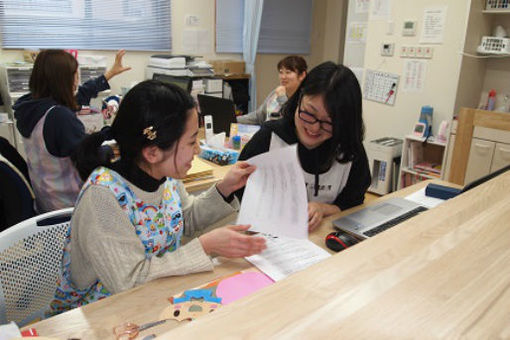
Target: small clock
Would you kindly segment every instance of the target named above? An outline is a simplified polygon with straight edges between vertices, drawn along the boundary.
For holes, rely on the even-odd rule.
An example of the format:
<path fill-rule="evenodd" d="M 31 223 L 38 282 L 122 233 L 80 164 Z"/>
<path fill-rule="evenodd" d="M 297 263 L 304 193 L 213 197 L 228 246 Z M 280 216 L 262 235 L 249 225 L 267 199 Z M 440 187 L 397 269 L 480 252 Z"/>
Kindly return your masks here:
<path fill-rule="evenodd" d="M 424 123 L 418 122 L 416 122 L 413 131 L 413 135 L 419 137 L 423 137 L 425 134 L 426 129 L 426 125 Z"/>

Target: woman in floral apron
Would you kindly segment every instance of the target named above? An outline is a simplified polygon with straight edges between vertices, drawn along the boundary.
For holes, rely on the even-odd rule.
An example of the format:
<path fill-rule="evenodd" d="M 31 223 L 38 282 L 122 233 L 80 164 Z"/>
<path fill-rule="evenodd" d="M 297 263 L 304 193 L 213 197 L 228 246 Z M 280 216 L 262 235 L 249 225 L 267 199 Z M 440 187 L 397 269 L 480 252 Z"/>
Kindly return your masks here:
<path fill-rule="evenodd" d="M 89 303 L 160 277 L 212 270 L 211 254 L 229 257 L 244 257 L 259 253 L 265 248 L 264 239 L 243 234 L 250 226 L 242 225 L 221 227 L 183 244 L 183 236 L 189 237 L 236 210 L 239 203 L 232 193 L 244 186 L 254 167 L 243 162 L 237 163 L 221 181 L 197 197 L 188 195 L 179 179 L 184 177 L 199 149 L 197 141 L 198 117 L 193 99 L 178 87 L 149 79 L 137 85 L 125 96 L 112 127 L 91 135 L 81 144 L 76 157 L 76 166 L 85 183 L 77 200 L 65 246 L 62 264 L 62 274 L 51 305 L 51 314 L 55 314 Z M 113 163 L 99 157 L 98 150 L 103 142 L 115 138 L 120 148 L 121 160 Z"/>

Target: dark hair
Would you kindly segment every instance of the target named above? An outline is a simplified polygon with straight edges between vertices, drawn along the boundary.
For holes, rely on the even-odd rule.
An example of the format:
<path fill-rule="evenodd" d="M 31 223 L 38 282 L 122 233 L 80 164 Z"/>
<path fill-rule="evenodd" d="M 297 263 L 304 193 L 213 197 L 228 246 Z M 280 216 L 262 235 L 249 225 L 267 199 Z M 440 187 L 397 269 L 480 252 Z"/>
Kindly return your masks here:
<path fill-rule="evenodd" d="M 295 55 L 291 55 L 286 57 L 279 61 L 277 65 L 277 69 L 278 71 L 283 68 L 284 68 L 297 73 L 299 75 L 307 71 L 307 64 L 304 58 Z"/>
<path fill-rule="evenodd" d="M 41 51 L 36 58 L 29 82 L 29 88 L 32 94 L 33 98 L 40 98 L 51 97 L 58 103 L 67 107 L 73 110 L 77 110 L 78 106 L 73 91 L 75 73 L 78 71 L 78 63 L 72 55 L 62 50 L 49 49 Z"/>
<path fill-rule="evenodd" d="M 294 94 L 282 108 L 284 119 L 295 127 L 294 116 L 302 96 L 322 95 L 324 99 L 324 104 L 332 120 L 333 128 L 333 133 L 331 138 L 324 142 L 329 144 L 329 162 L 336 158 L 340 162 L 344 163 L 355 159 L 358 155 L 362 154 L 364 134 L 364 126 L 362 118 L 362 101 L 361 90 L 356 77 L 348 67 L 328 61 L 321 64 L 311 70 L 302 82 Z"/>
<path fill-rule="evenodd" d="M 154 145 L 163 150 L 167 150 L 173 147 L 184 133 L 186 124 L 189 114 L 189 110 L 196 107 L 192 97 L 178 86 L 161 82 L 156 80 L 146 80 L 136 85 L 126 94 L 121 103 L 116 117 L 111 127 L 90 135 L 79 145 L 74 159 L 76 167 L 83 179 L 87 178 L 96 167 L 110 165 L 110 159 L 101 158 L 100 147 L 104 140 L 115 139 L 120 149 L 120 156 L 123 161 L 135 163 L 141 160 L 141 152 L 144 147 Z"/>

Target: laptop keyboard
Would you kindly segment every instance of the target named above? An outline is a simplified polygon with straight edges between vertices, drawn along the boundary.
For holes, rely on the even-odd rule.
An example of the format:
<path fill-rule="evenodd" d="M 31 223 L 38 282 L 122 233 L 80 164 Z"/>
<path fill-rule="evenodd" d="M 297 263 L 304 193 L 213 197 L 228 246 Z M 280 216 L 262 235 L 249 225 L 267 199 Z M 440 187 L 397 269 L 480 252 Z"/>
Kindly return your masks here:
<path fill-rule="evenodd" d="M 388 221 L 382 224 L 377 227 L 367 231 L 363 233 L 366 237 L 371 237 L 398 224 L 414 216 L 415 216 L 421 212 L 428 210 L 428 209 L 422 206 L 420 206 L 408 212 Z"/>

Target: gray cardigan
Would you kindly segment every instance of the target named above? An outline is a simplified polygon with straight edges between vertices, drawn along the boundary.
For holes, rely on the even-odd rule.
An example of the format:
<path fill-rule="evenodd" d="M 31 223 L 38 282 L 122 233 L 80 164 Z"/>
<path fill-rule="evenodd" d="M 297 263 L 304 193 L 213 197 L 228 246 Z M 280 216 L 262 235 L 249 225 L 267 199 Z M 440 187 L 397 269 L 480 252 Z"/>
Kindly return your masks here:
<path fill-rule="evenodd" d="M 144 246 L 134 231 L 134 227 L 110 190 L 102 186 L 92 185 L 85 192 L 75 210 L 72 218 L 71 241 L 71 280 L 79 288 L 84 288 L 99 279 L 110 292 L 114 294 L 161 277 L 213 270 L 213 265 L 210 258 L 204 251 L 199 240 L 195 238 L 175 251 L 167 253 L 161 257 L 146 258 Z M 184 222 L 184 235 L 189 237 L 238 209 L 240 202 L 236 199 L 228 205 L 214 186 L 196 197 L 188 194 L 180 181 L 178 191 L 181 198 Z M 146 192 L 127 182 L 139 198 L 148 203 L 159 204 L 161 201 L 164 184 L 155 192 Z"/>
<path fill-rule="evenodd" d="M 243 124 L 258 125 L 262 125 L 268 119 L 268 115 L 272 112 L 268 112 L 267 108 L 269 103 L 273 101 L 277 101 L 274 105 L 280 108 L 287 100 L 287 95 L 280 96 L 276 96 L 275 90 L 273 90 L 259 107 L 256 111 L 251 112 L 245 115 L 239 116 L 237 118 L 237 122 Z"/>

